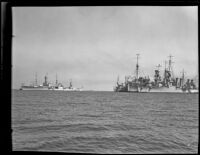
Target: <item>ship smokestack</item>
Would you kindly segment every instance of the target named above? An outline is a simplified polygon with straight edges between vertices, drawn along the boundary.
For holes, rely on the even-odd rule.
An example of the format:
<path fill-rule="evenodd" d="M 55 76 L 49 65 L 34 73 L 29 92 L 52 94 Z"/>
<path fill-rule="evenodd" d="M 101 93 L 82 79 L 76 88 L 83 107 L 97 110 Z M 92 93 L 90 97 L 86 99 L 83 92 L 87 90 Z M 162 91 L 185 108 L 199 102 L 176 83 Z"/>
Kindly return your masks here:
<path fill-rule="evenodd" d="M 180 87 L 184 86 L 183 85 L 183 81 L 181 77 L 180 80 L 179 84 L 180 82 Z"/>
<path fill-rule="evenodd" d="M 179 87 L 178 80 L 178 78 L 176 78 L 176 83 L 175 81 L 176 87 Z"/>

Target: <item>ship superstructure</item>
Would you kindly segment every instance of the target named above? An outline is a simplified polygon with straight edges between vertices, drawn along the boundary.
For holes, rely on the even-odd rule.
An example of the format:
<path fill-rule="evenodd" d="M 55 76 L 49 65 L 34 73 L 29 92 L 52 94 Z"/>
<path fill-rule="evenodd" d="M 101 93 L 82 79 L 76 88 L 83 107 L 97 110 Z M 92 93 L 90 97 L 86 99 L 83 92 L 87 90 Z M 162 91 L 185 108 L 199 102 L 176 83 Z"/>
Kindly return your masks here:
<path fill-rule="evenodd" d="M 116 86 L 114 87 L 114 91 L 117 92 L 128 92 L 128 87 L 126 78 L 127 80 L 127 77 L 125 77 L 125 83 L 121 83 L 120 85 L 119 81 L 119 77 L 118 75 Z"/>
<path fill-rule="evenodd" d="M 167 61 L 165 61 L 165 66 L 163 76 L 160 75 L 160 72 L 159 67 L 156 71 L 155 69 L 154 80 L 155 81 L 151 82 L 150 88 L 150 92 L 182 92 L 182 91 L 179 86 L 178 88 L 178 83 L 177 79 L 173 76 L 172 63 L 172 57 L 170 54 L 169 59 L 168 68 L 166 65 Z"/>
<path fill-rule="evenodd" d="M 144 77 L 140 75 L 139 74 L 139 64 L 138 60 L 139 58 L 139 54 L 137 54 L 136 72 L 136 76 L 134 77 L 129 76 L 129 79 L 128 77 L 127 82 L 128 92 L 148 92 L 149 90 L 149 84 L 150 80 L 148 76 L 146 77 L 145 75 Z"/>
<path fill-rule="evenodd" d="M 198 90 L 192 79 L 187 79 L 187 81 L 185 80 L 184 69 L 181 77 L 176 77 L 173 75 L 172 64 L 172 57 L 171 55 L 169 56 L 168 67 L 166 67 L 166 60 L 165 63 L 165 67 L 164 71 L 163 78 L 160 76 L 160 72 L 159 70 L 155 70 L 154 80 L 155 81 L 151 82 L 150 88 L 150 92 L 170 92 L 172 93 L 187 92 L 189 93 L 198 92 Z"/>
<path fill-rule="evenodd" d="M 119 92 L 148 92 L 150 88 L 149 89 L 150 80 L 148 76 L 146 78 L 146 76 L 144 77 L 139 75 L 139 65 L 138 61 L 139 57 L 139 54 L 137 54 L 136 72 L 136 75 L 134 76 L 125 76 L 125 82 L 120 84 L 117 81 L 117 86 L 114 87 L 114 91 Z"/>

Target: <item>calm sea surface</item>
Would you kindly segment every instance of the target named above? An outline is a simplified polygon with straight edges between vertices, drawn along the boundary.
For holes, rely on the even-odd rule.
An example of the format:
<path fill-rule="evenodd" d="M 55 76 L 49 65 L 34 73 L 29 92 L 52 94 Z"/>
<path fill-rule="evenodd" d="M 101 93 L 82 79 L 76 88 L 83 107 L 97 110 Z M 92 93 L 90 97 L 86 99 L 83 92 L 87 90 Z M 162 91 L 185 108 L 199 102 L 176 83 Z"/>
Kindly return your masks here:
<path fill-rule="evenodd" d="M 143 93 L 138 94 L 130 93 L 102 92 L 85 92 L 41 91 L 24 91 L 14 90 L 12 96 L 12 107 L 13 151 L 43 151 L 83 153 L 197 153 L 199 140 L 198 126 L 199 127 L 198 121 L 199 111 L 198 94 Z"/>

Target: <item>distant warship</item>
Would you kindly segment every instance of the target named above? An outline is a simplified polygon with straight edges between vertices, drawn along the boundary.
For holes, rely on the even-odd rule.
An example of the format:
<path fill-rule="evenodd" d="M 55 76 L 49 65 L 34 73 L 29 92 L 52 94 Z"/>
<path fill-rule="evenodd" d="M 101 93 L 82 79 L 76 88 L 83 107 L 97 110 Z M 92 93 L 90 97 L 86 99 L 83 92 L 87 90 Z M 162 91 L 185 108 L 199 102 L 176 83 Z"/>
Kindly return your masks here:
<path fill-rule="evenodd" d="M 72 81 L 70 81 L 69 87 L 65 87 L 60 83 L 57 82 L 57 78 L 56 81 L 56 85 L 51 89 L 57 91 L 57 90 L 60 91 L 58 90 L 65 91 L 82 91 L 82 88 L 74 88 L 72 84 Z"/>
<path fill-rule="evenodd" d="M 182 73 L 182 77 L 180 78 L 176 77 L 176 79 L 172 74 L 172 57 L 170 54 L 169 58 L 168 67 L 166 67 L 166 63 L 165 61 L 165 66 L 163 78 L 161 77 L 159 67 L 161 67 L 160 65 L 156 66 L 159 68 L 155 70 L 154 79 L 152 82 L 149 78 L 150 77 L 139 77 L 139 73 L 138 75 L 139 69 L 138 58 L 139 54 L 137 54 L 136 74 L 136 76 L 135 77 L 127 76 L 125 78 L 125 82 L 121 84 L 119 84 L 119 78 L 116 85 L 114 88 L 114 91 L 117 92 L 134 92 L 138 93 L 143 92 L 163 92 L 170 93 L 168 92 L 175 93 L 198 93 L 198 89 L 196 85 L 195 84 L 193 79 L 187 79 L 187 81 L 185 81 L 184 70 Z"/>
<path fill-rule="evenodd" d="M 20 89 L 21 90 L 48 90 L 63 91 L 82 91 L 83 87 L 79 88 L 74 88 L 72 85 L 72 81 L 70 81 L 70 83 L 69 87 L 63 87 L 65 86 L 61 83 L 58 83 L 57 76 L 56 74 L 56 81 L 55 85 L 51 84 L 48 82 L 48 78 L 47 75 L 45 75 L 44 80 L 45 80 L 42 85 L 38 85 L 37 82 L 37 75 L 36 73 L 35 83 L 31 85 L 23 85 L 23 83 Z"/>
<path fill-rule="evenodd" d="M 36 75 L 35 84 L 34 84 L 27 86 L 22 84 L 21 88 L 19 89 L 22 90 L 49 90 L 51 86 L 50 87 L 50 83 L 48 83 L 47 79 L 47 75 L 45 75 L 44 80 L 45 80 L 43 84 L 42 85 L 38 85 L 37 82 L 37 73 Z"/>

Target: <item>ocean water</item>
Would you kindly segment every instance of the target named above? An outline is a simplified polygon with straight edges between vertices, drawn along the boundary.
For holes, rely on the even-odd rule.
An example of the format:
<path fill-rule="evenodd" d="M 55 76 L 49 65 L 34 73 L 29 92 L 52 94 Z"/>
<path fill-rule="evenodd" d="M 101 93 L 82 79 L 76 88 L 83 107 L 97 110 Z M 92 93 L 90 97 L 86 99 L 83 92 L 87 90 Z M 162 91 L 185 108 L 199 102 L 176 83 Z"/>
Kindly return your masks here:
<path fill-rule="evenodd" d="M 198 129 L 199 115 L 198 94 L 182 94 L 160 93 L 142 93 L 138 94 L 132 93 L 102 92 L 89 92 L 85 91 L 79 92 L 47 91 L 24 91 L 14 90 L 12 94 L 12 126 L 13 132 L 12 137 L 13 147 L 13 151 L 35 151 L 85 153 L 174 153 L 197 153 L 198 149 L 199 137 Z"/>

